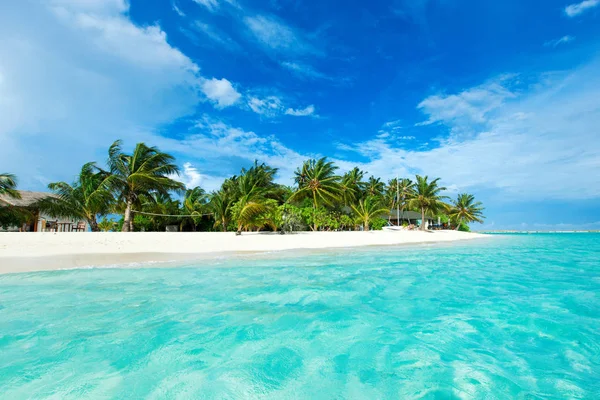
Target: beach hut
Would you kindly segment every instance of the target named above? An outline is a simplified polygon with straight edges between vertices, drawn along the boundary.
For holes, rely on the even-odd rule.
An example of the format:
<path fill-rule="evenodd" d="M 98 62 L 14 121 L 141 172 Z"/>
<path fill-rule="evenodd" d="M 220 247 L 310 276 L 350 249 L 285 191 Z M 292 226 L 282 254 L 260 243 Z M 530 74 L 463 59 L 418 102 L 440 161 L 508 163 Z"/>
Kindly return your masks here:
<path fill-rule="evenodd" d="M 29 217 L 26 222 L 20 226 L 0 227 L 0 230 L 18 232 L 41 232 L 45 231 L 66 232 L 72 232 L 87 231 L 87 224 L 83 221 L 79 221 L 67 218 L 53 218 L 41 212 L 36 207 L 36 203 L 45 198 L 56 195 L 46 192 L 18 191 L 20 198 L 14 198 L 7 195 L 0 195 L 0 207 L 12 207 L 25 210 Z"/>
<path fill-rule="evenodd" d="M 413 211 L 403 211 L 391 210 L 390 214 L 382 217 L 389 220 L 392 225 L 400 226 L 404 223 L 411 225 L 420 226 L 422 217 L 421 213 Z M 430 226 L 434 224 L 435 218 L 432 216 L 426 214 L 425 219 L 426 227 Z"/>

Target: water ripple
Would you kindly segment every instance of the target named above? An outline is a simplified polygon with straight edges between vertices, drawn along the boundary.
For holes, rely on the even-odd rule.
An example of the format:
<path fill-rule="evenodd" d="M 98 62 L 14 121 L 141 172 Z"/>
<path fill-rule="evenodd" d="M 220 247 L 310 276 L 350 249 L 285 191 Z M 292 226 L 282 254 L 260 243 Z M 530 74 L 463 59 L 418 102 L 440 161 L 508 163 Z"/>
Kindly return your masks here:
<path fill-rule="evenodd" d="M 409 399 L 600 398 L 600 235 L 531 235 L 450 247 L 394 248 L 299 254 L 278 253 L 244 261 L 220 259 L 216 265 L 190 265 L 182 268 L 86 269 L 0 276 L 0 397 L 10 399 L 44 398 L 253 399 L 355 399 L 404 398 Z"/>

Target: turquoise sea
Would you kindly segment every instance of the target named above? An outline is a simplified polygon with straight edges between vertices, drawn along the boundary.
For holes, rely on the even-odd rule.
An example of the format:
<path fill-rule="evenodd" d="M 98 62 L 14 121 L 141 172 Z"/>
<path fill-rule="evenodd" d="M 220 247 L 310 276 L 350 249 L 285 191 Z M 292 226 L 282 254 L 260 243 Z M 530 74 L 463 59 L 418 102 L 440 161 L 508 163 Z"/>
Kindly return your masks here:
<path fill-rule="evenodd" d="M 534 235 L 501 235 L 464 244 L 265 254 L 246 259 L 210 259 L 179 268 L 87 269 L 24 274 L 0 275 L 0 399 L 372 399 L 600 399 L 600 234 L 538 234 Z"/>

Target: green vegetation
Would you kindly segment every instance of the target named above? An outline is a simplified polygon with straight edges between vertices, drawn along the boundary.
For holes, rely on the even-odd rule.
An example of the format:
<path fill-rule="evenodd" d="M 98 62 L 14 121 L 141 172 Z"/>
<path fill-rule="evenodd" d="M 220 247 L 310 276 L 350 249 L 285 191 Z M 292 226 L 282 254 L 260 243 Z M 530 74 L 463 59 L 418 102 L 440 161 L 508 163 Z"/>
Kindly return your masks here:
<path fill-rule="evenodd" d="M 21 198 L 17 190 L 16 191 L 17 183 L 17 178 L 12 174 L 6 173 L 2 173 L 0 176 L 0 195 L 6 195 L 11 198 Z"/>
<path fill-rule="evenodd" d="M 423 177 L 418 175 L 416 177 L 416 183 L 414 187 L 414 192 L 408 200 L 407 204 L 410 209 L 413 209 L 421 212 L 421 220 L 424 221 L 426 214 L 431 215 L 436 215 L 441 212 L 446 212 L 450 210 L 450 206 L 444 202 L 448 197 L 440 194 L 447 189 L 438 185 L 440 178 L 429 181 L 427 176 Z M 421 230 L 426 230 L 426 224 L 422 223 L 421 226 Z"/>
<path fill-rule="evenodd" d="M 375 196 L 369 193 L 364 199 L 360 199 L 356 205 L 352 205 L 352 208 L 356 215 L 357 220 L 361 222 L 365 230 L 369 230 L 370 222 L 382 216 L 390 212 L 389 208 L 385 208 L 382 204 L 382 196 Z"/>
<path fill-rule="evenodd" d="M 448 214 L 450 218 L 456 226 L 456 230 L 469 231 L 468 223 L 474 222 L 483 223 L 483 211 L 484 209 L 482 203 L 475 201 L 474 195 L 463 193 L 458 195 L 458 199 L 452 202 L 452 206 Z"/>
<path fill-rule="evenodd" d="M 87 163 L 82 168 L 75 182 L 71 185 L 64 182 L 50 183 L 49 188 L 57 195 L 54 197 L 48 197 L 40 201 L 38 204 L 40 211 L 47 215 L 54 217 L 63 217 L 84 220 L 89 224 L 91 231 L 96 232 L 100 231 L 98 224 L 98 217 L 104 216 L 109 213 L 114 202 L 114 198 L 110 188 L 111 174 L 99 168 L 93 163 Z"/>
<path fill-rule="evenodd" d="M 247 169 L 242 169 L 239 174 L 226 179 L 218 190 L 208 193 L 200 187 L 186 189 L 177 179 L 179 171 L 173 156 L 139 142 L 131 154 L 123 152 L 121 140 L 110 146 L 107 169 L 103 169 L 93 162 L 85 164 L 73 184 L 58 182 L 48 185 L 54 194 L 36 204 L 45 215 L 74 218 L 87 221 L 93 231 L 165 231 L 168 226 L 175 226 L 181 231 L 216 231 L 241 233 L 246 231 L 353 230 L 379 230 L 390 223 L 390 210 L 399 210 L 401 219 L 406 210 L 420 212 L 422 221 L 428 216 L 439 218 L 447 228 L 469 230 L 468 223 L 483 221 L 483 207 L 471 194 L 460 194 L 456 200 L 449 202 L 439 178 L 431 180 L 426 176 L 417 175 L 415 179 L 392 179 L 386 184 L 379 178 L 372 176 L 365 180 L 366 172 L 357 167 L 339 176 L 338 167 L 326 158 L 306 160 L 294 173 L 294 188 L 276 183 L 277 169 L 265 164 L 256 162 Z M 15 176 L 8 174 L 0 174 L 0 195 L 18 197 Z M 25 217 L 25 212 L 17 214 L 11 207 L 0 205 L 0 224 L 16 224 Z M 120 213 L 121 219 L 116 221 L 109 217 Z M 410 222 L 402 220 L 402 225 L 407 226 Z"/>
<path fill-rule="evenodd" d="M 30 216 L 26 211 L 17 207 L 7 206 L 0 203 L 0 228 L 7 228 L 11 226 L 19 226 L 26 222 Z M 21 197 L 16 189 L 18 181 L 16 177 L 12 174 L 6 173 L 2 173 L 0 176 L 0 195 L 8 197 L 10 199 L 20 199 Z"/>
<path fill-rule="evenodd" d="M 295 182 L 298 188 L 292 196 L 290 200 L 295 199 L 310 198 L 313 204 L 313 210 L 315 214 L 313 218 L 313 230 L 317 230 L 319 226 L 316 215 L 317 210 L 321 204 L 331 206 L 340 199 L 342 192 L 341 178 L 335 174 L 337 168 L 333 162 L 326 161 L 326 157 L 318 160 L 312 159 L 304 162 L 303 166 L 295 172 Z"/>
<path fill-rule="evenodd" d="M 133 222 L 131 218 L 131 213 L 135 206 L 141 207 L 142 196 L 150 200 L 151 193 L 158 193 L 169 197 L 171 191 L 181 191 L 185 189 L 183 184 L 171 178 L 172 175 L 178 175 L 179 170 L 175 163 L 174 157 L 160 151 L 155 147 L 149 147 L 143 143 L 138 143 L 131 154 L 127 154 L 122 151 L 122 142 L 118 139 L 110 146 L 108 165 L 111 176 L 111 189 L 121 205 L 125 206 L 122 232 L 133 231 Z"/>

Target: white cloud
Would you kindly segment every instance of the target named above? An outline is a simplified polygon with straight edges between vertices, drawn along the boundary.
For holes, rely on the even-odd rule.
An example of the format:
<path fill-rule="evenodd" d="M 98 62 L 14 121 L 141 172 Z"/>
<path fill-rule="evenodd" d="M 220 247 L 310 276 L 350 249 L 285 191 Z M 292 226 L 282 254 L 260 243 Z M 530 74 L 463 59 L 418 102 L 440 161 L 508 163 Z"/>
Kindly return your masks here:
<path fill-rule="evenodd" d="M 314 105 L 310 105 L 304 108 L 298 109 L 290 108 L 286 108 L 280 98 L 276 96 L 267 96 L 262 98 L 255 96 L 251 96 L 248 100 L 248 105 L 252 111 L 260 115 L 270 118 L 274 118 L 282 115 L 283 114 L 293 116 L 309 116 L 314 115 L 315 109 Z"/>
<path fill-rule="evenodd" d="M 156 128 L 193 112 L 200 100 L 202 79 L 197 65 L 167 41 L 166 34 L 156 25 L 141 27 L 133 24 L 127 16 L 128 8 L 127 2 L 120 0 L 53 0 L 44 5 L 28 1 L 15 3 L 0 13 L 0 74 L 2 78 L 0 84 L 0 160 L 19 176 L 22 188 L 39 189 L 54 180 L 69 180 L 77 166 L 91 160 L 104 161 L 107 147 L 117 138 L 123 138 L 128 146 L 138 141 L 152 142 Z"/>
<path fill-rule="evenodd" d="M 280 64 L 285 68 L 289 70 L 299 77 L 307 79 L 331 79 L 330 77 L 318 71 L 311 66 L 306 64 L 295 62 L 291 62 L 285 61 Z"/>
<path fill-rule="evenodd" d="M 171 178 L 180 182 L 184 184 L 186 188 L 191 189 L 201 185 L 203 178 L 198 169 L 189 162 L 184 163 L 179 175 L 175 174 L 171 175 Z"/>
<path fill-rule="evenodd" d="M 502 105 L 504 101 L 516 95 L 503 86 L 508 77 L 502 77 L 498 79 L 473 88 L 468 89 L 456 94 L 447 95 L 445 94 L 434 95 L 427 98 L 418 105 L 419 109 L 429 116 L 428 120 L 417 125 L 426 125 L 438 122 L 451 123 L 460 120 L 479 123 L 487 122 L 488 114 Z"/>
<path fill-rule="evenodd" d="M 76 9 L 82 12 L 87 12 L 107 14 L 121 13 L 126 12 L 129 8 L 128 2 L 125 0 L 50 0 L 48 3 L 52 6 L 68 9 Z"/>
<path fill-rule="evenodd" d="M 376 138 L 363 143 L 346 144 L 345 149 L 356 151 L 371 160 L 361 165 L 370 172 L 383 177 L 420 173 L 442 177 L 447 185 L 454 184 L 461 190 L 496 190 L 503 199 L 525 201 L 554 199 L 567 200 L 600 198 L 600 108 L 597 101 L 600 95 L 600 59 L 585 65 L 542 85 L 535 86 L 518 97 L 505 93 L 505 89 L 492 91 L 493 101 L 478 102 L 478 107 L 469 101 L 465 107 L 448 107 L 453 111 L 446 113 L 446 107 L 421 109 L 435 113 L 430 118 L 443 123 L 451 129 L 472 129 L 476 134 L 460 141 L 452 137 L 439 143 L 437 148 L 422 150 L 406 150 L 386 138 Z M 454 99 L 454 103 L 461 103 L 473 93 L 481 93 L 475 98 L 489 98 L 489 91 L 477 87 L 444 98 Z"/>
<path fill-rule="evenodd" d="M 565 44 L 571 42 L 575 40 L 575 37 L 568 35 L 566 35 L 558 39 L 548 41 L 544 43 L 545 48 L 546 47 L 556 47 L 562 44 Z"/>
<path fill-rule="evenodd" d="M 285 112 L 286 115 L 297 116 L 310 116 L 314 115 L 315 109 L 314 105 L 310 105 L 302 109 L 296 109 L 288 108 Z"/>
<path fill-rule="evenodd" d="M 237 44 L 232 40 L 221 32 L 218 32 L 213 25 L 210 25 L 200 21 L 196 21 L 192 24 L 192 28 L 197 31 L 202 33 L 212 40 L 218 44 L 227 48 L 238 48 Z"/>
<path fill-rule="evenodd" d="M 389 121 L 383 124 L 382 128 L 387 129 L 392 129 L 396 130 L 401 129 L 401 126 L 402 120 L 398 119 L 399 120 L 395 120 Z"/>
<path fill-rule="evenodd" d="M 216 103 L 217 107 L 224 108 L 233 105 L 241 98 L 241 94 L 232 86 L 231 82 L 226 79 L 219 79 L 211 78 L 203 81 L 201 85 L 202 92 L 206 95 L 207 98 Z"/>
<path fill-rule="evenodd" d="M 172 5 L 172 7 L 173 11 L 181 17 L 185 17 L 186 15 L 178 6 L 175 0 L 173 0 Z"/>
<path fill-rule="evenodd" d="M 278 97 L 274 96 L 268 96 L 264 98 L 252 97 L 249 98 L 248 103 L 249 106 L 255 113 L 269 117 L 274 117 L 280 115 L 283 109 L 283 105 L 281 101 Z"/>
<path fill-rule="evenodd" d="M 581 2 L 568 5 L 565 9 L 566 15 L 570 17 L 574 17 L 583 13 L 584 12 L 596 7 L 600 4 L 600 0 L 585 0 Z"/>
<path fill-rule="evenodd" d="M 292 28 L 273 16 L 257 15 L 258 16 L 244 18 L 245 23 L 253 37 L 266 48 L 281 53 L 291 53 L 295 54 L 318 53 L 316 49 L 305 40 L 300 32 Z"/>
<path fill-rule="evenodd" d="M 445 185 L 455 191 L 465 191 L 493 193 L 499 201 L 574 200 L 600 198 L 600 109 L 595 101 L 600 95 L 600 59 L 587 65 L 557 77 L 551 82 L 536 86 L 518 96 L 507 96 L 490 111 L 483 113 L 485 122 L 473 122 L 473 109 L 465 108 L 465 117 L 456 115 L 441 122 L 452 128 L 465 125 L 474 126 L 478 134 L 463 140 L 450 139 L 440 142 L 438 147 L 419 150 L 403 148 L 402 140 L 415 140 L 411 135 L 398 136 L 391 133 L 361 143 L 339 144 L 338 149 L 358 153 L 369 161 L 362 162 L 351 161 L 354 157 L 333 160 L 345 171 L 357 165 L 371 174 L 387 179 L 396 176 L 411 176 L 417 173 L 443 177 Z M 280 182 L 290 185 L 294 169 L 306 158 L 321 156 L 317 154 L 301 154 L 288 147 L 273 135 L 262 135 L 231 126 L 223 122 L 206 118 L 198 124 L 198 131 L 181 140 L 164 139 L 160 146 L 173 151 L 204 159 L 202 168 L 215 168 L 207 172 L 214 176 L 225 176 L 237 172 L 239 166 L 255 160 L 263 161 L 281 169 Z M 480 86 L 454 95 L 460 98 L 471 98 L 466 93 L 477 93 Z M 487 102 L 483 102 L 480 107 L 489 109 Z"/>
<path fill-rule="evenodd" d="M 203 6 L 212 11 L 213 11 L 218 8 L 219 4 L 219 1 L 217 0 L 193 0 L 194 2 Z"/>
<path fill-rule="evenodd" d="M 283 144 L 274 135 L 262 135 L 236 127 L 230 125 L 222 121 L 206 116 L 198 122 L 195 129 L 183 139 L 179 140 L 164 138 L 159 138 L 156 142 L 163 149 L 179 153 L 183 157 L 191 157 L 203 160 L 202 168 L 204 176 L 225 177 L 239 172 L 240 166 L 259 160 L 279 169 L 279 181 L 289 185 L 295 169 L 306 157 L 296 152 Z M 222 181 L 213 180 L 210 189 L 218 187 Z M 204 180 L 201 186 L 208 188 Z"/>

